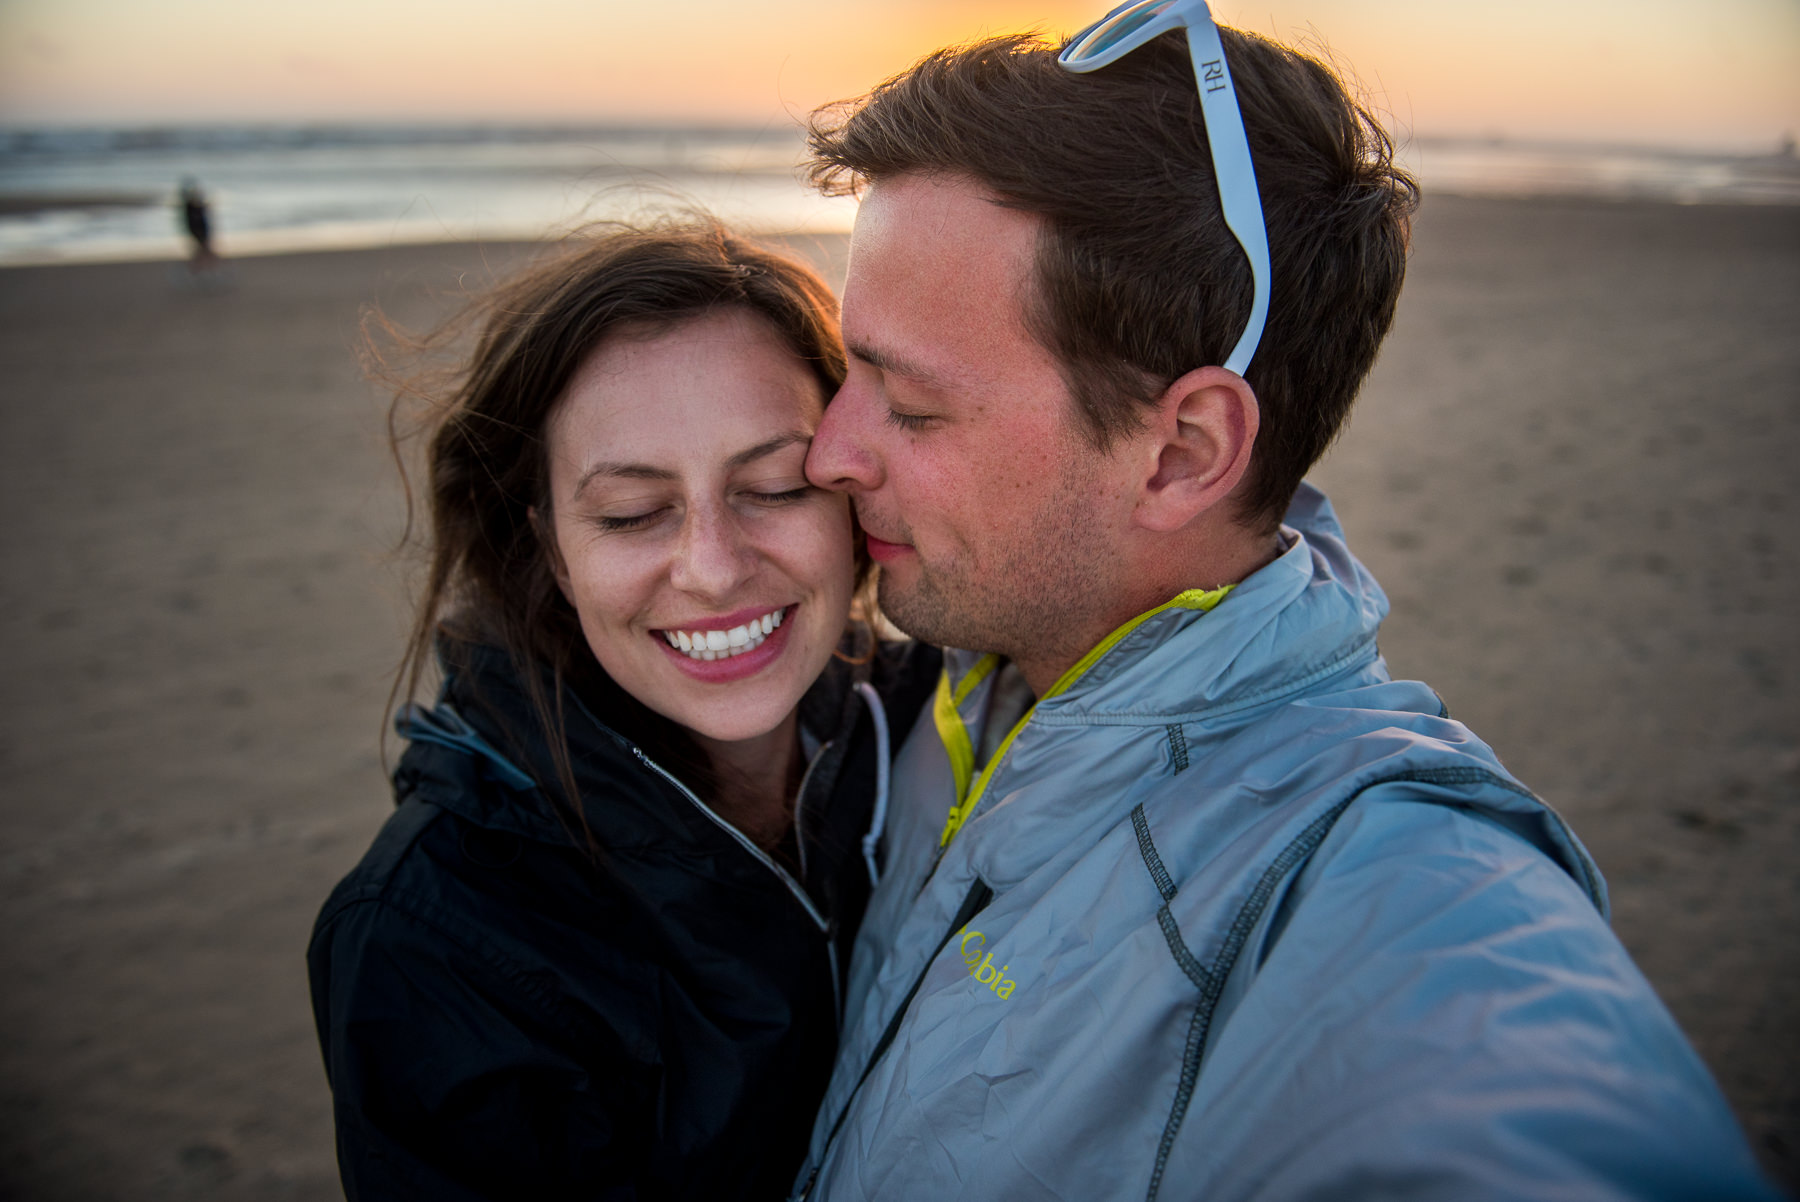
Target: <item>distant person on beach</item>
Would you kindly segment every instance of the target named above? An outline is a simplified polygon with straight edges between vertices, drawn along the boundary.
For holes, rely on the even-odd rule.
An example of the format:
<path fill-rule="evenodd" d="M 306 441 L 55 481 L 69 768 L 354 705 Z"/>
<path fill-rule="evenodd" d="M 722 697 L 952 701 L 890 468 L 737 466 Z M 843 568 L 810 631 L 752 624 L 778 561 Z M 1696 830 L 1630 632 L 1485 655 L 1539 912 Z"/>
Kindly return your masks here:
<path fill-rule="evenodd" d="M 817 1200 L 1772 1198 L 1718 1089 L 1613 933 L 1602 878 L 1571 830 L 1421 683 L 1391 680 L 1375 643 L 1388 605 L 1321 494 L 1301 481 L 1341 426 L 1395 314 L 1417 194 L 1380 126 L 1323 64 L 1253 34 L 1215 28 L 1201 0 L 1139 0 L 1059 47 L 1020 35 L 937 52 L 861 100 L 814 115 L 811 174 L 826 191 L 861 193 L 842 308 L 849 372 L 815 435 L 806 469 L 816 484 L 850 494 L 878 566 L 881 610 L 906 633 L 949 649 L 935 700 L 896 760 L 884 870 L 857 943 L 844 1039 L 796 1195 Z"/>
<path fill-rule="evenodd" d="M 846 498 L 808 484 L 805 451 L 844 369 L 833 296 L 809 269 L 705 224 L 608 233 L 534 267 L 486 297 L 473 352 L 448 388 L 410 380 L 399 395 L 425 398 L 428 569 L 397 692 L 413 696 L 434 667 L 443 680 L 433 707 L 404 706 L 396 724 L 409 743 L 394 774 L 395 811 L 365 857 L 324 905 L 309 952 L 314 1009 L 335 1106 L 339 1163 L 347 1195 L 359 1199 L 780 1198 L 797 1170 L 835 1052 L 851 944 L 875 875 L 891 724 L 904 731 L 929 696 L 940 660 L 931 649 L 877 641 L 853 601 L 870 568 Z"/>
<path fill-rule="evenodd" d="M 219 264 L 219 257 L 213 248 L 209 205 L 197 181 L 190 178 L 183 181 L 181 192 L 182 226 L 192 244 L 188 263 L 190 274 L 198 276 L 213 270 Z"/>

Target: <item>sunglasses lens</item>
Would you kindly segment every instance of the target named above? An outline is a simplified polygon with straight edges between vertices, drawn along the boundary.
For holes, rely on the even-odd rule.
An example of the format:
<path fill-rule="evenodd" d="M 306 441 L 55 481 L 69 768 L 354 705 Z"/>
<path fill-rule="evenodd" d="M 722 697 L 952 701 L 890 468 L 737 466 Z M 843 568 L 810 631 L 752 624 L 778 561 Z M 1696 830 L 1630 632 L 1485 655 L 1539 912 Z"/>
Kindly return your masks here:
<path fill-rule="evenodd" d="M 1152 0 L 1124 10 L 1090 31 L 1067 56 L 1068 61 L 1077 62 L 1100 55 L 1110 50 L 1173 6 L 1176 0 Z"/>

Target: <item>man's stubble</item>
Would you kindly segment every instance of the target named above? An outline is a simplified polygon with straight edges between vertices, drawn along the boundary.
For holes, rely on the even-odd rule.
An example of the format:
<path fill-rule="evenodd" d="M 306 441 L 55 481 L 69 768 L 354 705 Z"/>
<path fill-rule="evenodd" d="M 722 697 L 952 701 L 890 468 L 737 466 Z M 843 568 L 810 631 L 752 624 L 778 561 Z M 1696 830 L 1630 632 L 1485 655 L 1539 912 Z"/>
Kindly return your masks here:
<path fill-rule="evenodd" d="M 955 557 L 940 556 L 937 562 L 920 561 L 917 579 L 902 591 L 885 572 L 878 583 L 880 609 L 893 624 L 916 639 L 941 646 L 1001 654 L 1025 667 L 1043 663 L 1058 664 L 1058 671 L 1080 658 L 1092 646 L 1091 623 L 1084 617 L 1104 603 L 1112 576 L 1108 551 L 1096 533 L 1092 502 L 1099 485 L 1098 476 L 1079 454 L 1065 461 L 1050 503 L 1037 507 L 1028 526 L 984 540 L 990 551 L 985 556 L 966 540 Z"/>

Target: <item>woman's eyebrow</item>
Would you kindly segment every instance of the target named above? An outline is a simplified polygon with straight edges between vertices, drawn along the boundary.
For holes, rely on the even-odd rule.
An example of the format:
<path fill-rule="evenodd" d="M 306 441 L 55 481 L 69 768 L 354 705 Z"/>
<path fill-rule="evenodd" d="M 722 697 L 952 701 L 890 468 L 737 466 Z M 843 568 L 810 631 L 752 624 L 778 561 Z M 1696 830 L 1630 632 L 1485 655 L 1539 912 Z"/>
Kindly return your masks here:
<path fill-rule="evenodd" d="M 587 469 L 576 484 L 571 495 L 578 496 L 596 479 L 601 477 L 656 481 L 671 481 L 679 479 L 678 473 L 666 468 L 659 468 L 646 464 L 615 462 L 600 462 Z"/>
<path fill-rule="evenodd" d="M 739 468 L 792 445 L 810 446 L 813 435 L 806 431 L 788 431 L 731 456 L 727 463 L 730 468 Z"/>
<path fill-rule="evenodd" d="M 602 477 L 654 481 L 673 481 L 679 479 L 679 473 L 673 470 L 642 463 L 604 461 L 593 465 L 585 471 L 574 489 L 574 495 L 579 495 L 596 479 Z M 734 454 L 726 462 L 727 468 L 735 470 L 792 445 L 809 445 L 812 439 L 811 432 L 795 430 L 782 433 Z"/>

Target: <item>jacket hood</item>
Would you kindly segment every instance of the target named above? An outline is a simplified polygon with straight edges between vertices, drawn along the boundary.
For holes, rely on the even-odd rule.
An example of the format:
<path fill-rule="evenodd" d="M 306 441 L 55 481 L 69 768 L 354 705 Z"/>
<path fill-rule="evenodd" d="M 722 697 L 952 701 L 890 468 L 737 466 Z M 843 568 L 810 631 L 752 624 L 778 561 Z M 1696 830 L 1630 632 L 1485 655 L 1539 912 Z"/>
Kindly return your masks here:
<path fill-rule="evenodd" d="M 1142 620 L 1063 691 L 1040 702 L 1035 720 L 1047 724 L 1069 721 L 1157 725 L 1219 717 L 1289 696 L 1341 671 L 1375 659 L 1378 628 L 1388 612 L 1388 599 L 1372 575 L 1348 550 L 1343 531 L 1327 498 L 1312 486 L 1303 484 L 1286 516 L 1282 532 L 1287 549 L 1272 562 L 1251 575 L 1210 611 L 1173 604 Z M 1141 665 L 1159 660 L 1180 664 L 1180 671 L 1145 674 Z"/>
<path fill-rule="evenodd" d="M 566 843 L 575 835 L 571 817 L 559 812 L 553 798 L 562 792 L 550 743 L 516 665 L 505 651 L 492 645 L 444 639 L 439 644 L 439 659 L 444 678 L 437 700 L 432 706 L 406 705 L 395 714 L 395 731 L 410 742 L 395 773 L 397 799 L 413 794 L 479 825 L 540 841 Z M 611 848 L 655 844 L 691 825 L 679 807 L 646 803 L 641 782 L 643 770 L 635 747 L 592 713 L 571 688 L 550 696 L 563 712 L 570 763 L 587 826 Z M 496 787 L 470 788 L 471 776 Z"/>
<path fill-rule="evenodd" d="M 552 800 L 562 792 L 553 751 L 519 670 L 508 653 L 494 645 L 445 639 L 438 650 L 445 681 L 433 707 L 405 706 L 395 715 L 395 731 L 412 743 L 395 776 L 427 799 L 482 825 L 541 840 L 565 841 L 572 831 Z M 574 688 L 567 685 L 550 699 L 562 710 L 570 762 L 586 826 L 611 849 L 665 844 L 670 835 L 701 835 L 715 824 L 688 805 L 674 806 L 646 798 L 641 783 L 645 767 L 682 774 L 681 764 L 657 764 L 598 715 Z M 801 728 L 820 745 L 843 743 L 840 736 L 853 727 L 868 697 L 854 688 L 869 664 L 834 658 L 800 703 Z M 501 790 L 471 790 L 443 777 L 472 771 Z M 446 765 L 439 750 L 457 752 L 457 762 Z"/>

